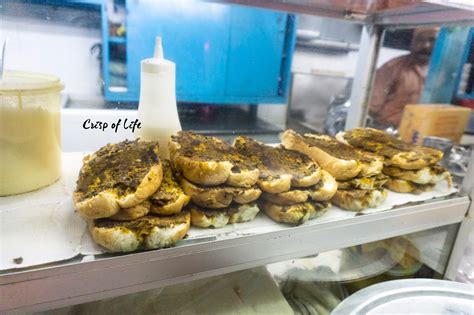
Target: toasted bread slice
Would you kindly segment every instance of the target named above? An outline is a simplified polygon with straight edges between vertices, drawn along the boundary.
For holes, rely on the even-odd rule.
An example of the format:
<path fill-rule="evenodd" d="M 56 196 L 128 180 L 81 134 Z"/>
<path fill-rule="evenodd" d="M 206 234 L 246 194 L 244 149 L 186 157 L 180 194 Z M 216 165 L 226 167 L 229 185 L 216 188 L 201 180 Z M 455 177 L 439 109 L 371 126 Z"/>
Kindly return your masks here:
<path fill-rule="evenodd" d="M 258 184 L 262 190 L 271 193 L 278 193 L 287 191 L 292 187 L 309 187 L 314 185 L 319 182 L 321 170 L 317 163 L 306 155 L 300 152 L 288 150 L 282 147 L 270 147 L 248 137 L 238 136 L 234 141 L 233 145 L 239 152 L 255 162 L 259 169 L 260 173 Z"/>
<path fill-rule="evenodd" d="M 387 181 L 388 177 L 382 174 L 370 177 L 356 178 L 346 181 L 338 181 L 337 184 L 339 190 L 347 190 L 358 189 L 369 190 L 378 189 L 382 188 Z"/>
<path fill-rule="evenodd" d="M 308 188 L 302 189 L 293 189 L 289 191 L 284 192 L 275 194 L 265 193 L 265 191 L 262 195 L 265 200 L 273 203 L 279 205 L 289 205 L 301 203 L 308 201 L 308 198 L 310 198 L 314 201 L 326 201 L 331 199 L 336 192 L 337 188 L 337 184 L 333 177 L 326 171 L 322 171 L 322 176 L 320 182 L 313 186 Z"/>
<path fill-rule="evenodd" d="M 291 130 L 286 130 L 282 136 L 282 143 L 285 148 L 298 151 L 306 154 L 318 163 L 322 168 L 330 173 L 336 180 L 348 180 L 357 177 L 378 175 L 381 172 L 383 165 L 382 159 L 370 153 L 363 152 L 340 142 L 330 136 L 309 134 L 301 135 Z"/>
<path fill-rule="evenodd" d="M 148 200 L 147 200 L 135 206 L 128 208 L 120 209 L 120 211 L 114 215 L 110 217 L 109 218 L 109 219 L 119 221 L 128 221 L 137 219 L 146 215 L 150 212 L 151 204 Z"/>
<path fill-rule="evenodd" d="M 261 190 L 255 187 L 248 188 L 227 186 L 199 186 L 192 183 L 183 177 L 180 181 L 180 183 L 186 195 L 190 196 L 193 203 L 201 207 L 217 209 L 218 208 L 224 208 L 229 206 L 233 201 L 240 204 L 250 203 L 256 200 L 261 194 Z"/>
<path fill-rule="evenodd" d="M 228 224 L 230 217 L 226 211 L 212 210 L 205 210 L 191 203 L 186 207 L 190 210 L 191 216 L 191 224 L 194 226 L 204 228 L 219 228 L 223 227 Z"/>
<path fill-rule="evenodd" d="M 355 211 L 360 211 L 367 208 L 374 208 L 382 204 L 385 200 L 388 192 L 384 189 L 366 190 L 356 190 L 338 190 L 332 199 L 332 202 L 339 207 L 346 210 Z"/>
<path fill-rule="evenodd" d="M 306 202 L 297 204 L 282 206 L 266 201 L 262 203 L 261 207 L 268 216 L 272 219 L 277 222 L 292 224 L 296 225 L 300 225 L 306 222 L 310 219 L 315 218 L 325 213 L 330 206 L 331 206 L 329 202 Z"/>
<path fill-rule="evenodd" d="M 172 136 L 169 142 L 169 146 L 170 158 L 175 169 L 191 182 L 203 185 L 219 185 L 225 183 L 232 186 L 241 187 L 250 187 L 257 183 L 259 176 L 259 169 L 254 165 L 244 156 L 238 153 L 237 150 L 224 141 L 214 137 L 201 135 L 191 132 L 180 131 L 177 135 Z"/>
<path fill-rule="evenodd" d="M 188 207 L 191 213 L 191 221 L 193 226 L 205 228 L 211 227 L 216 228 L 220 228 L 229 223 L 240 223 L 253 220 L 259 212 L 259 208 L 256 203 L 251 203 L 247 204 L 233 204 L 227 208 L 218 210 L 203 208 L 191 203 Z"/>
<path fill-rule="evenodd" d="M 334 195 L 338 189 L 336 180 L 334 178 L 329 172 L 323 170 L 321 173 L 321 182 L 315 185 L 314 189 L 309 189 L 308 192 L 309 196 L 312 200 L 321 202 L 330 200 Z"/>
<path fill-rule="evenodd" d="M 136 250 L 140 248 L 149 249 L 163 248 L 173 246 L 176 242 L 184 237 L 189 229 L 191 216 L 189 212 L 183 212 L 176 215 L 166 216 L 147 215 L 138 219 L 130 221 L 116 221 L 108 218 L 104 219 L 88 219 L 88 226 L 93 238 L 97 243 L 111 252 L 128 252 Z"/>
<path fill-rule="evenodd" d="M 115 144 L 108 144 L 90 156 L 85 158 L 79 176 L 73 198 L 75 207 L 80 214 L 87 218 L 100 218 L 109 217 L 119 212 L 120 208 L 128 208 L 136 206 L 144 201 L 157 190 L 161 183 L 162 177 L 162 164 L 158 157 L 158 142 L 136 141 L 125 141 Z"/>
<path fill-rule="evenodd" d="M 431 191 L 435 185 L 436 184 L 419 184 L 406 180 L 398 178 L 393 177 L 389 177 L 389 178 L 385 186 L 389 189 L 396 192 L 401 193 L 405 193 L 420 194 L 427 191 Z"/>
<path fill-rule="evenodd" d="M 450 173 L 444 168 L 438 165 L 431 165 L 418 170 L 407 170 L 403 169 L 393 166 L 385 166 L 383 169 L 383 173 L 390 176 L 413 182 L 417 184 L 435 184 L 444 180 L 448 182 L 450 188 L 452 184 L 452 179 Z"/>
<path fill-rule="evenodd" d="M 384 164 L 394 166 L 404 169 L 416 170 L 436 163 L 441 160 L 443 156 L 443 152 L 433 148 L 419 146 L 407 143 L 390 135 L 383 131 L 371 128 L 356 128 L 349 131 L 341 132 L 335 136 L 338 140 L 357 148 L 377 154 L 384 157 Z"/>
<path fill-rule="evenodd" d="M 183 207 L 187 205 L 191 198 L 185 194 L 180 186 L 177 181 L 177 179 L 174 175 L 169 161 L 164 159 L 163 164 L 163 178 L 162 183 L 159 189 L 149 198 L 151 206 L 150 212 L 163 215 L 168 215 L 180 213 L 182 211 Z"/>

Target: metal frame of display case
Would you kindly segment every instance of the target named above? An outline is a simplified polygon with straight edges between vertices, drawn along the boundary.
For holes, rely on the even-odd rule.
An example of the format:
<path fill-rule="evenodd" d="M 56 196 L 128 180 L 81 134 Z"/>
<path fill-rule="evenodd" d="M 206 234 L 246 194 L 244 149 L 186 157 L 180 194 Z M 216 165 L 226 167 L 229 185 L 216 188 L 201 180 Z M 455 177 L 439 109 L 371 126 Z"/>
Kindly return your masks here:
<path fill-rule="evenodd" d="M 473 228 L 472 205 L 474 178 L 474 154 L 463 187 L 462 194 L 399 207 L 382 212 L 329 222 L 314 222 L 298 227 L 289 227 L 282 225 L 280 230 L 259 234 L 220 240 L 203 240 L 203 242 L 161 250 L 109 257 L 102 257 L 92 261 L 77 261 L 20 271 L 14 271 L 0 275 L 0 313 L 16 310 L 29 311 L 39 311 L 127 294 L 250 268 L 276 262 L 379 240 L 456 223 L 460 226 L 445 274 L 445 278 L 454 278 L 457 265 L 461 259 L 469 232 Z M 228 2 L 348 20 L 365 24 L 362 35 L 360 56 L 353 88 L 353 98 L 347 127 L 361 126 L 364 122 L 367 102 L 383 28 L 396 25 L 455 23 L 469 23 L 474 21 L 473 13 L 464 7 L 439 6 L 442 1 L 424 1 L 412 6 L 392 8 L 382 11 L 369 9 L 352 11 L 344 7 L 331 8 L 330 1 L 306 1 L 290 0 L 280 1 L 240 0 Z M 341 1 L 333 2 L 337 6 Z"/>

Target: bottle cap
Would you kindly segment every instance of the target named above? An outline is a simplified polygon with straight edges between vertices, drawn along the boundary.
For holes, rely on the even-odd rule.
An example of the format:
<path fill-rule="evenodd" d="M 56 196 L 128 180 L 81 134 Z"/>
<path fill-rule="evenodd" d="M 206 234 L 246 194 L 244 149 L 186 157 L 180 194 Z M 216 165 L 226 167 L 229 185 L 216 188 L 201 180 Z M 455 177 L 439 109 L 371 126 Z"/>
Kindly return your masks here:
<path fill-rule="evenodd" d="M 175 67 L 174 63 L 168 60 L 164 59 L 161 37 L 156 37 L 155 41 L 154 56 L 153 58 L 145 59 L 141 61 L 141 70 L 145 72 L 156 73 L 174 71 Z"/>

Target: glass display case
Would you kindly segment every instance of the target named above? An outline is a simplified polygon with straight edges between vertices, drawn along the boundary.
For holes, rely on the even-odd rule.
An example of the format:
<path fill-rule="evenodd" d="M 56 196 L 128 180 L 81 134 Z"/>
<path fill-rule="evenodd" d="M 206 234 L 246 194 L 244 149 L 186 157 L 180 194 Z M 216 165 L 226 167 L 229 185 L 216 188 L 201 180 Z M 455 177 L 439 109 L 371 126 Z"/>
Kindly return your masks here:
<path fill-rule="evenodd" d="M 136 101 L 139 89 L 137 68 L 128 73 L 130 50 L 139 51 L 139 30 L 121 20 L 115 24 L 102 15 L 103 30 L 88 38 L 88 45 L 107 38 L 102 45 L 101 68 L 106 91 L 98 91 L 91 101 L 101 105 L 76 107 L 74 101 L 62 100 L 62 177 L 54 185 L 25 194 L 0 197 L 1 259 L 0 282 L 0 312 L 43 312 L 48 314 L 93 313 L 214 314 L 218 313 L 253 314 L 328 314 L 348 296 L 368 286 L 389 280 L 420 278 L 455 280 L 474 226 L 471 201 L 474 196 L 474 152 L 459 151 L 457 162 L 462 170 L 454 179 L 454 184 L 443 182 L 435 185 L 433 190 L 417 194 L 389 193 L 382 205 L 358 211 L 347 211 L 333 205 L 321 216 L 300 224 L 292 225 L 278 223 L 261 213 L 249 222 L 228 224 L 220 228 L 190 227 L 183 239 L 177 241 L 175 246 L 154 250 L 140 250 L 129 253 L 110 253 L 93 241 L 86 223 L 75 210 L 72 197 L 85 155 L 108 143 L 134 138 L 132 127 L 106 131 L 104 125 L 110 126 L 119 119 L 124 126 L 137 118 Z M 385 32 L 394 29 L 415 29 L 420 26 L 466 26 L 474 22 L 472 5 L 453 1 L 292 1 L 238 0 L 213 2 L 211 6 L 231 6 L 273 12 L 259 36 L 249 39 L 249 46 L 241 47 L 245 40 L 233 39 L 238 48 L 248 53 L 243 57 L 244 63 L 233 60 L 231 72 L 221 62 L 217 71 L 203 74 L 201 82 L 192 82 L 200 78 L 186 77 L 183 82 L 193 90 L 209 78 L 217 79 L 224 73 L 226 79 L 246 88 L 233 96 L 235 85 L 212 85 L 207 88 L 222 88 L 224 97 L 205 91 L 206 97 L 221 97 L 219 105 L 198 97 L 199 104 L 177 104 L 183 129 L 193 129 L 231 141 L 239 134 L 249 135 L 274 147 L 279 144 L 279 133 L 288 127 L 300 131 L 332 134 L 365 125 L 377 61 Z M 290 73 L 290 60 L 299 54 L 298 39 L 304 38 L 306 48 L 316 46 L 331 51 L 358 52 L 349 65 L 354 73 L 335 72 L 299 71 L 306 63 L 302 57 Z M 310 32 L 298 32 L 296 28 L 299 14 L 343 21 L 357 27 L 346 29 L 361 35 L 337 39 L 338 44 L 325 42 Z M 192 59 L 192 49 L 205 51 L 214 47 L 206 40 L 218 33 L 244 36 L 230 28 L 223 31 L 212 28 L 195 40 L 201 46 L 182 48 L 188 66 L 192 69 L 194 61 L 210 62 L 205 54 Z M 46 1 L 47 5 L 64 8 L 55 13 L 57 18 L 76 7 L 105 12 L 108 1 Z M 21 6 L 45 4 L 13 1 L 4 5 L 5 29 L 14 28 L 14 17 L 31 18 Z M 251 91 L 254 83 L 248 76 L 261 64 L 271 74 L 271 81 L 266 79 L 267 71 L 258 72 L 272 87 L 271 92 Z M 260 29 L 254 17 L 241 20 L 230 13 L 234 25 L 245 24 L 248 32 Z M 276 105 L 262 104 L 268 101 L 285 102 L 288 96 L 288 109 L 283 112 L 281 125 L 271 116 L 280 111 Z M 267 50 L 258 54 L 257 63 L 252 58 L 252 47 L 258 47 L 260 40 Z M 302 112 L 310 106 L 317 106 L 309 120 Z M 267 38 L 276 22 L 279 36 Z M 63 70 L 70 78 L 79 67 L 71 63 L 71 71 Z M 220 41 L 219 56 L 231 47 Z M 270 59 L 264 57 L 276 46 L 279 52 Z M 8 44 L 3 59 L 9 69 Z M 233 71 L 246 73 L 243 78 L 231 75 Z M 124 82 L 112 80 L 114 70 Z M 229 94 L 239 101 L 221 100 Z M 81 90 L 77 87 L 69 96 L 74 98 Z M 21 64 L 15 59 L 10 65 L 21 68 Z M 333 118 L 334 124 L 323 117 L 326 113 Z M 26 46 L 30 35 L 22 34 Z M 123 100 L 116 99 L 121 93 L 127 94 Z M 129 1 L 119 1 L 119 6 L 125 6 Z M 180 93 L 187 96 L 184 84 Z M 13 43 L 11 49 L 18 49 L 18 44 Z M 102 124 L 92 128 L 94 121 Z M 234 127 L 240 122 L 245 128 Z"/>

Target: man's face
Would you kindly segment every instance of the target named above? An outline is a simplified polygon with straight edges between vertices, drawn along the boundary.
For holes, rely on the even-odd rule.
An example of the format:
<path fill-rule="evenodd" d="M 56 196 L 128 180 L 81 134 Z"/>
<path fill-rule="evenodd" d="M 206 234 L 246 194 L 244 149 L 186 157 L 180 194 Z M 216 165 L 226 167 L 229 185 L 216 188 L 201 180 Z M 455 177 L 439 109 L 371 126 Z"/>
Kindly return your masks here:
<path fill-rule="evenodd" d="M 412 48 L 411 50 L 416 62 L 420 64 L 426 64 L 429 62 L 436 38 L 437 37 L 438 29 L 434 28 L 427 29 L 419 29 L 415 30 L 412 42 Z"/>

